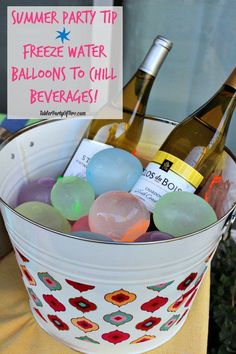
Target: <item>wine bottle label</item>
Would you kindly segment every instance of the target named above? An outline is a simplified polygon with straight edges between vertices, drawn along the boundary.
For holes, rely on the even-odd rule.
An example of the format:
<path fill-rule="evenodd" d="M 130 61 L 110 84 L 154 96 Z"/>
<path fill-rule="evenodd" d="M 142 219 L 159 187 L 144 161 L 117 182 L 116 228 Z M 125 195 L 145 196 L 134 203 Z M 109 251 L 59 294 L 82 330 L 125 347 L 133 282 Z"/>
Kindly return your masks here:
<path fill-rule="evenodd" d="M 133 194 L 143 201 L 149 211 L 153 211 L 156 203 L 160 198 L 160 197 L 169 192 L 180 191 L 185 191 L 194 193 L 204 177 L 201 174 L 183 161 L 168 153 L 160 151 L 154 156 L 154 162 L 149 163 L 142 175 L 132 189 L 131 192 Z"/>
<path fill-rule="evenodd" d="M 90 159 L 98 152 L 108 148 L 113 148 L 113 146 L 88 139 L 83 139 L 77 150 L 71 160 L 65 172 L 64 171 L 64 176 L 77 176 L 84 179 L 86 178 L 86 170 Z"/>

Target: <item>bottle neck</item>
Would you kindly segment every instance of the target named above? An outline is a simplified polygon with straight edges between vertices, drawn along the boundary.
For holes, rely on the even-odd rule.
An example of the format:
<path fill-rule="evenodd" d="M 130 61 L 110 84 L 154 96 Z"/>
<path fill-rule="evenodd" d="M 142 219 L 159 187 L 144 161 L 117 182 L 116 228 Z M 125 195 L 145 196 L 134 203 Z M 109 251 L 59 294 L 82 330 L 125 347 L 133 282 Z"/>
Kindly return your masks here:
<path fill-rule="evenodd" d="M 135 74 L 123 89 L 123 106 L 125 111 L 133 112 L 135 114 L 144 115 L 146 111 L 147 104 L 151 89 L 154 83 L 155 77 L 145 72 L 138 70 Z"/>
<path fill-rule="evenodd" d="M 158 36 L 154 41 L 153 44 L 148 52 L 139 68 L 135 74 L 123 89 L 123 106 L 125 110 L 142 115 L 144 115 L 146 110 L 147 103 L 152 86 L 156 76 L 172 46 L 171 42 L 162 36 Z"/>
<path fill-rule="evenodd" d="M 159 37 L 153 44 L 143 61 L 139 68 L 139 70 L 140 70 L 149 74 L 155 77 L 156 77 L 162 65 L 172 46 L 171 42 L 165 39 L 164 41 L 162 37 Z"/>
<path fill-rule="evenodd" d="M 221 131 L 221 133 L 226 133 L 236 104 L 236 90 L 230 86 L 224 84 L 221 89 L 203 106 L 192 114 L 199 119 L 204 123 L 212 128 L 212 129 Z"/>

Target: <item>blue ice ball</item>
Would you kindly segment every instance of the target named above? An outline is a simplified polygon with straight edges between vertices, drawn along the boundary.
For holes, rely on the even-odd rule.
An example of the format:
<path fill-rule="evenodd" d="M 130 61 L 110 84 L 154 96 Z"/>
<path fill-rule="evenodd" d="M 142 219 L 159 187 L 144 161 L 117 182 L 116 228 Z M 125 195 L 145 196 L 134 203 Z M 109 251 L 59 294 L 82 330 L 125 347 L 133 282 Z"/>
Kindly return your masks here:
<path fill-rule="evenodd" d="M 87 167 L 86 176 L 89 183 L 93 188 L 96 195 L 100 195 L 107 192 L 114 191 L 120 191 L 129 192 L 137 181 L 143 172 L 143 168 L 141 163 L 135 156 L 128 152 L 124 150 L 116 148 L 109 148 L 101 151 L 95 154 L 91 159 Z"/>
<path fill-rule="evenodd" d="M 104 235 L 96 233 L 90 232 L 78 231 L 76 232 L 71 232 L 71 234 L 77 237 L 86 239 L 96 241 L 105 241 L 112 242 L 114 241 L 110 238 Z"/>

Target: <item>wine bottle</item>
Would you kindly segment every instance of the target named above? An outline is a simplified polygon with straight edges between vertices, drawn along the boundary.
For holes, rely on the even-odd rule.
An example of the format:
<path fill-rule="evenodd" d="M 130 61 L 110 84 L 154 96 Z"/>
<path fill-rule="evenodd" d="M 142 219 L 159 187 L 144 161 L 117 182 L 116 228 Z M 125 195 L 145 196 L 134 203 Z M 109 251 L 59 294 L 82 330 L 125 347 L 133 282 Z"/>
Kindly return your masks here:
<path fill-rule="evenodd" d="M 116 110 L 115 103 L 108 105 L 100 111 L 96 117 L 97 119 L 92 120 L 87 132 L 86 138 L 84 138 L 72 157 L 64 172 L 64 176 L 76 175 L 82 178 L 86 177 L 86 168 L 91 157 L 100 150 L 113 147 L 118 147 L 133 153 L 139 141 L 142 132 L 143 124 L 143 118 L 145 113 L 148 100 L 151 89 L 156 76 L 163 62 L 172 46 L 172 42 L 161 36 L 157 36 L 142 63 L 136 72 L 123 89 L 123 117 L 121 120 L 112 118 L 114 110 Z M 110 117 L 107 119 L 101 119 L 105 117 Z"/>
<path fill-rule="evenodd" d="M 153 211 L 156 202 L 164 194 L 169 192 L 182 190 L 194 193 L 198 187 L 203 185 L 216 166 L 223 150 L 227 133 L 236 102 L 236 67 L 222 86 L 211 99 L 176 126 L 164 142 L 144 171 L 143 174 L 130 192 L 140 198 L 146 205 L 149 210 Z"/>

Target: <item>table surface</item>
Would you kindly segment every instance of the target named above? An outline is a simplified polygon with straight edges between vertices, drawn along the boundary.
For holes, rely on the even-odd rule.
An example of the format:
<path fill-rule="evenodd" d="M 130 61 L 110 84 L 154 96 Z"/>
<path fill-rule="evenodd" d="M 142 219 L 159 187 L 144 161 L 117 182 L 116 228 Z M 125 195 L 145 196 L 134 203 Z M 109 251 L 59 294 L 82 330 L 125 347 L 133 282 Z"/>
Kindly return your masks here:
<path fill-rule="evenodd" d="M 14 252 L 10 253 L 0 261 L 0 299 L 0 354 L 72 354 L 76 351 L 66 347 L 51 337 L 41 329 L 34 319 L 30 311 L 27 292 L 24 288 L 19 269 L 16 263 Z M 184 325 L 177 335 L 167 343 L 160 347 L 147 353 L 149 354 L 207 354 L 207 348 L 208 327 L 209 311 L 210 275 L 211 273 L 207 272 L 187 319 Z"/>

